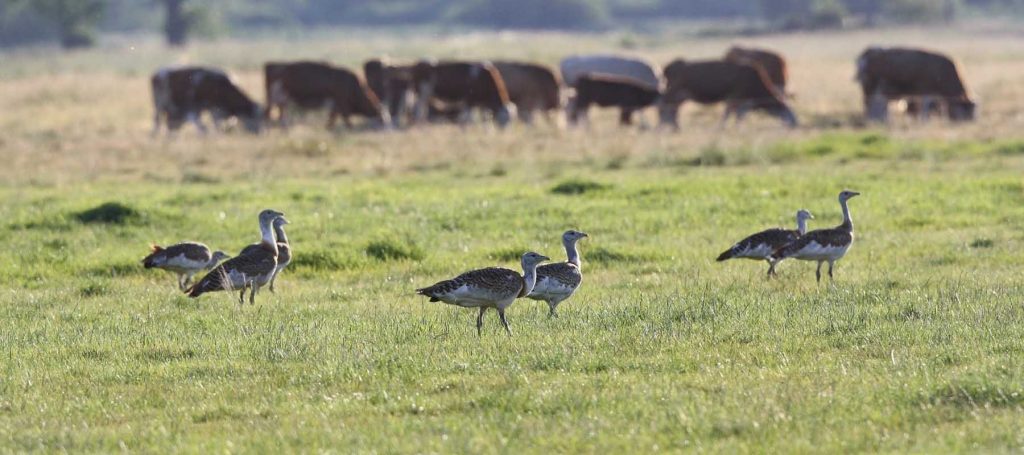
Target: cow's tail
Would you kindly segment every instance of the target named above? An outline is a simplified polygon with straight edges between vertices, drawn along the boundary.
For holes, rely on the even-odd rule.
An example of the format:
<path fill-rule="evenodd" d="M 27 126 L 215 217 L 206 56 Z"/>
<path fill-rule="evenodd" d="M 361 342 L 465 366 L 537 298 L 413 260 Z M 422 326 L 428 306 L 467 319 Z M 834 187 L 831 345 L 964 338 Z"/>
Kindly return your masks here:
<path fill-rule="evenodd" d="M 159 133 L 161 115 L 170 117 L 173 108 L 172 103 L 170 81 L 170 69 L 166 68 L 162 68 L 155 73 L 151 79 L 151 90 L 153 99 L 154 117 L 153 136 Z"/>

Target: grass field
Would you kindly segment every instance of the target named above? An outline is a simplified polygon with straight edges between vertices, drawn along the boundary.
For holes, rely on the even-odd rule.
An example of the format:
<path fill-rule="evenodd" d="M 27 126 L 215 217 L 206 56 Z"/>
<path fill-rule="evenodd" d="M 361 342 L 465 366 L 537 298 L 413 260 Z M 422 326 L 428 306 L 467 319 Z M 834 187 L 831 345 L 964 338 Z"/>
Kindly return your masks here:
<path fill-rule="evenodd" d="M 217 42 L 175 55 L 146 40 L 111 38 L 98 50 L 66 56 L 45 50 L 8 52 L 0 69 L 0 216 L 7 246 L 0 275 L 0 451 L 186 452 L 291 451 L 376 452 L 859 452 L 1008 452 L 1024 450 L 1024 255 L 1024 45 L 1017 32 L 988 24 L 960 28 L 784 36 L 745 41 L 774 47 L 790 55 L 801 128 L 786 132 L 768 118 L 718 130 L 716 108 L 685 107 L 683 133 L 618 130 L 610 113 L 595 116 L 591 130 L 436 126 L 386 134 L 321 131 L 320 117 L 286 134 L 199 136 L 189 129 L 173 139 L 149 137 L 148 71 L 170 62 L 216 63 L 228 67 L 257 99 L 261 97 L 259 61 L 284 57 L 324 57 L 353 66 L 368 55 L 515 56 L 553 62 L 563 54 L 624 46 L 653 58 L 715 56 L 732 41 L 666 31 L 654 37 L 609 35 L 449 35 L 409 40 L 374 35 L 362 42 L 336 35 Z M 980 107 L 980 120 L 969 126 L 899 120 L 886 128 L 860 126 L 851 59 L 871 42 L 918 44 L 946 50 L 959 59 Z M 256 305 L 239 307 L 232 293 L 210 294 L 193 301 L 177 293 L 172 276 L 139 266 L 149 244 L 194 239 L 233 253 L 256 239 L 255 213 L 268 206 L 286 212 L 297 259 L 278 281 L 276 294 L 260 293 Z M 492 311 L 478 339 L 472 311 L 427 302 L 412 290 L 480 265 L 513 266 L 528 248 L 562 260 L 559 236 L 567 227 L 583 230 L 584 287 L 549 320 L 544 303 L 519 300 L 508 312 L 514 336 L 507 338 Z M 798 207 L 815 213 L 812 228 L 836 225 L 842 219 L 835 195 L 845 187 L 863 192 L 851 202 L 858 242 L 837 266 L 835 286 L 815 284 L 812 263 L 783 262 L 778 280 L 765 281 L 763 262 L 713 262 L 718 253 L 754 230 L 791 223 Z"/>

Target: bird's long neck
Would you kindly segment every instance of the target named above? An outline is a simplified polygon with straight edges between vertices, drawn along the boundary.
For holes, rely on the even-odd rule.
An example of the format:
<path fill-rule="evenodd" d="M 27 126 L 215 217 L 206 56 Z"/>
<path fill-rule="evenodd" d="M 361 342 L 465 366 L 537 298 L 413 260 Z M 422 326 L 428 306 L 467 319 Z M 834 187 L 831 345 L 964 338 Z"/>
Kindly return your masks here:
<path fill-rule="evenodd" d="M 277 254 L 277 244 L 275 238 L 274 230 L 270 222 L 266 222 L 260 224 L 261 236 L 261 243 L 266 247 L 273 250 L 275 255 Z"/>
<path fill-rule="evenodd" d="M 523 293 L 522 291 L 521 295 L 526 295 L 530 294 L 533 290 L 535 286 L 536 282 L 536 272 L 537 264 L 527 265 L 529 264 L 523 264 L 524 276 L 523 274 L 524 286 Z"/>
<path fill-rule="evenodd" d="M 841 200 L 840 202 L 842 209 L 844 218 L 842 223 L 841 228 L 851 231 L 853 230 L 853 223 L 849 208 L 848 207 L 847 200 Z"/>
<path fill-rule="evenodd" d="M 797 216 L 797 228 L 798 232 L 802 235 L 806 233 L 807 231 L 807 221 L 805 218 Z"/>
<path fill-rule="evenodd" d="M 576 241 L 570 240 L 563 240 L 567 255 L 567 262 L 581 268 L 581 262 L 577 248 Z"/>
<path fill-rule="evenodd" d="M 210 269 L 214 268 L 217 265 L 219 258 L 215 256 L 208 261 L 204 267 L 206 269 Z"/>
<path fill-rule="evenodd" d="M 284 229 L 282 225 L 274 225 L 274 228 L 278 243 L 290 244 L 289 242 Z"/>

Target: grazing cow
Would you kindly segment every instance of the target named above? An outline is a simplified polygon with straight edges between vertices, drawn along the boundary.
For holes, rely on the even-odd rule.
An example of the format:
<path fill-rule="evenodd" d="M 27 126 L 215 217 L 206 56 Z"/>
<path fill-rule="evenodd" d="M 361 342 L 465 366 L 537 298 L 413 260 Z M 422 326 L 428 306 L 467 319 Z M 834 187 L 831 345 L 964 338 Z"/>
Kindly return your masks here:
<path fill-rule="evenodd" d="M 688 99 L 703 104 L 726 102 L 726 110 L 722 119 L 723 125 L 731 115 L 735 115 L 738 123 L 749 110 L 761 110 L 782 120 L 787 125 L 794 128 L 797 124 L 796 117 L 779 92 L 774 87 L 762 68 L 754 66 L 722 61 L 709 61 L 687 62 L 676 59 L 664 68 L 666 87 L 659 108 L 660 123 L 678 129 L 677 117 L 680 106 Z"/>
<path fill-rule="evenodd" d="M 745 48 L 734 46 L 730 48 L 725 56 L 724 60 L 735 63 L 760 66 L 765 72 L 772 83 L 780 94 L 785 94 L 788 74 L 786 62 L 782 56 L 775 52 L 762 49 L 750 48 Z"/>
<path fill-rule="evenodd" d="M 316 109 L 327 106 L 329 112 L 327 128 L 332 129 L 340 116 L 347 127 L 353 127 L 349 116 L 358 114 L 374 120 L 381 125 L 388 125 L 387 114 L 381 107 L 377 97 L 364 81 L 351 71 L 320 62 L 302 61 L 289 63 L 265 63 L 265 86 L 268 105 L 266 117 L 270 120 L 275 106 L 278 111 L 278 123 L 286 125 L 286 106 L 294 105 L 302 109 Z"/>
<path fill-rule="evenodd" d="M 654 104 L 659 99 L 659 92 L 641 81 L 630 78 L 598 74 L 587 74 L 579 76 L 576 80 L 576 94 L 568 104 L 568 115 L 570 124 L 576 124 L 580 118 L 587 121 L 587 111 L 592 103 L 603 107 L 620 107 L 620 125 L 630 125 L 632 121 L 632 113 Z"/>
<path fill-rule="evenodd" d="M 365 62 L 363 66 L 364 76 L 368 85 L 378 97 L 391 118 L 392 126 L 400 127 L 401 119 L 409 115 L 407 104 L 407 100 L 414 92 L 412 72 L 414 65 L 393 65 L 378 59 L 373 59 Z"/>
<path fill-rule="evenodd" d="M 226 119 L 237 118 L 247 130 L 254 133 L 259 131 L 262 117 L 261 108 L 240 90 L 222 71 L 200 67 L 163 68 L 152 75 L 151 84 L 155 112 L 153 134 L 158 135 L 162 118 L 169 132 L 178 130 L 186 120 L 191 122 L 204 134 L 208 131 L 200 118 L 204 111 L 210 111 L 216 128 Z"/>
<path fill-rule="evenodd" d="M 926 116 L 934 104 L 945 108 L 949 119 L 955 121 L 966 121 L 974 119 L 976 105 L 968 96 L 964 85 L 954 62 L 944 55 L 915 49 L 869 47 L 858 57 L 856 80 L 860 83 L 863 93 L 866 115 L 870 120 L 886 121 L 888 116 L 888 103 L 894 100 L 909 99 L 911 107 Z"/>
<path fill-rule="evenodd" d="M 470 62 L 450 61 L 435 63 L 421 61 L 414 66 L 412 71 L 414 84 L 418 90 L 416 114 L 417 120 L 427 120 L 430 105 L 436 100 L 452 106 L 459 111 L 462 121 L 468 120 L 471 108 L 479 108 L 491 112 L 497 125 L 504 127 L 510 120 L 514 107 L 511 103 L 503 80 L 498 70 L 490 62 Z"/>
<path fill-rule="evenodd" d="M 660 81 L 654 66 L 646 61 L 624 57 L 608 55 L 588 55 L 586 56 L 573 56 L 567 57 L 560 62 L 561 75 L 565 84 L 570 87 L 576 87 L 577 81 L 581 76 L 593 74 L 632 79 L 635 83 L 658 91 Z"/>
<path fill-rule="evenodd" d="M 504 82 L 510 101 L 515 105 L 519 119 L 528 124 L 532 123 L 533 111 L 541 111 L 550 122 L 552 119 L 550 112 L 558 109 L 561 103 L 559 88 L 560 84 L 558 76 L 550 69 L 544 66 L 534 64 L 504 61 L 495 61 L 494 65 L 498 70 Z"/>

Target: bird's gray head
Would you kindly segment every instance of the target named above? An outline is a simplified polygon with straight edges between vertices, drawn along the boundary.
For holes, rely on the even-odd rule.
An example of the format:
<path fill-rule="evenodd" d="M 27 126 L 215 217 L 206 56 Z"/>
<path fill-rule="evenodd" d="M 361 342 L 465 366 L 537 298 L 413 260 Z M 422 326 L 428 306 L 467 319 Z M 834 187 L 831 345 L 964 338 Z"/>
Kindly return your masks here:
<path fill-rule="evenodd" d="M 844 202 L 860 194 L 859 192 L 848 190 L 843 190 L 839 195 L 839 200 L 840 202 Z"/>
<path fill-rule="evenodd" d="M 814 219 L 814 216 L 808 210 L 804 209 L 800 209 L 797 213 L 797 220 L 800 221 L 804 221 L 812 219 Z"/>
<path fill-rule="evenodd" d="M 524 268 L 528 268 L 539 264 L 550 259 L 549 257 L 540 254 L 535 252 L 526 252 L 522 257 L 522 264 Z"/>
<path fill-rule="evenodd" d="M 264 225 L 268 225 L 272 223 L 275 218 L 282 217 L 285 215 L 278 211 L 270 209 L 266 209 L 260 212 L 259 217 L 260 224 Z"/>
<path fill-rule="evenodd" d="M 588 237 L 588 234 L 579 231 L 573 230 L 568 230 L 562 235 L 563 242 L 568 243 L 573 243 L 583 238 Z"/>
<path fill-rule="evenodd" d="M 279 227 L 290 224 L 290 222 L 283 216 L 279 216 L 274 219 L 273 224 L 275 227 Z"/>
<path fill-rule="evenodd" d="M 231 256 L 222 251 L 218 250 L 213 253 L 212 258 L 212 262 L 214 263 L 218 263 L 223 260 L 229 259 Z"/>

